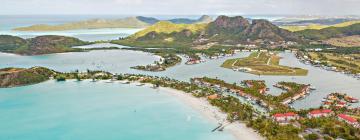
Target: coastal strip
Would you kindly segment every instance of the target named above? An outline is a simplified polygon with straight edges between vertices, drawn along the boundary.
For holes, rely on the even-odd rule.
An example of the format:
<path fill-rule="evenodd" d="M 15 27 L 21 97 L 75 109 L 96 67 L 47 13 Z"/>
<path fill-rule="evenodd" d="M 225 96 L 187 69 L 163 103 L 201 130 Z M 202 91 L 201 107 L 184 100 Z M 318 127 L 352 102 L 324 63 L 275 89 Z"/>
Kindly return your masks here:
<path fill-rule="evenodd" d="M 236 122 L 231 123 L 227 121 L 227 114 L 221 111 L 216 107 L 211 105 L 207 100 L 206 98 L 197 98 L 188 93 L 170 88 L 164 87 L 159 87 L 160 90 L 164 91 L 173 97 L 177 98 L 179 100 L 187 105 L 188 105 L 193 109 L 197 111 L 204 117 L 210 121 L 215 124 L 221 123 L 222 124 L 228 124 L 224 127 L 224 131 L 227 131 L 231 133 L 236 139 L 237 140 L 244 140 L 242 139 L 251 140 L 264 140 L 266 139 L 252 129 L 248 127 L 244 123 Z"/>

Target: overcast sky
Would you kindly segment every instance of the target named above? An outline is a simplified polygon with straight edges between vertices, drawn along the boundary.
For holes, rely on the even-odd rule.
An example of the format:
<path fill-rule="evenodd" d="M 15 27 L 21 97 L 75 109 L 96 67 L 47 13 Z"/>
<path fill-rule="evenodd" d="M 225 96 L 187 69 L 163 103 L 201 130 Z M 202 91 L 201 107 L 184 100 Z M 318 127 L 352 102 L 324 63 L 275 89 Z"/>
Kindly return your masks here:
<path fill-rule="evenodd" d="M 103 15 L 107 14 L 120 15 L 199 15 L 204 14 L 217 15 L 221 14 L 234 15 L 313 15 L 360 15 L 360 0 L 0 0 L 0 14 L 4 15 L 11 14 L 16 14 L 20 15 L 29 14 L 83 14 L 92 15 L 96 14 Z"/>

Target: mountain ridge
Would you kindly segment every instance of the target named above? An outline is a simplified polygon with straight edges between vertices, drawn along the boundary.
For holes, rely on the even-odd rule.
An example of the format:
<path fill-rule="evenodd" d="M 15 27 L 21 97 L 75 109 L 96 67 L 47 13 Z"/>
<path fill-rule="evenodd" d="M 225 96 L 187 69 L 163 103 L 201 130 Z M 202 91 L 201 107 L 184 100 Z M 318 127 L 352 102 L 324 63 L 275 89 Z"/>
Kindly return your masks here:
<path fill-rule="evenodd" d="M 290 41 L 299 42 L 303 41 L 297 36 L 291 32 L 280 28 L 270 22 L 266 20 L 253 20 L 251 22 L 244 18 L 240 16 L 231 17 L 225 16 L 219 16 L 217 19 L 207 24 L 189 24 L 185 27 L 174 30 L 173 27 L 175 25 L 169 22 L 167 24 L 167 30 L 165 31 L 157 30 L 161 28 L 156 24 L 136 33 L 132 36 L 131 36 L 120 42 L 126 42 L 127 46 L 132 42 L 137 45 L 142 44 L 154 44 L 151 46 L 163 46 L 175 44 L 177 45 L 182 44 L 182 46 L 193 46 L 206 44 L 210 43 L 227 44 L 231 44 L 235 45 L 241 43 L 246 43 L 253 42 L 259 40 L 273 42 Z M 196 30 L 189 27 L 191 25 L 196 26 L 202 25 L 201 28 L 196 28 Z"/>

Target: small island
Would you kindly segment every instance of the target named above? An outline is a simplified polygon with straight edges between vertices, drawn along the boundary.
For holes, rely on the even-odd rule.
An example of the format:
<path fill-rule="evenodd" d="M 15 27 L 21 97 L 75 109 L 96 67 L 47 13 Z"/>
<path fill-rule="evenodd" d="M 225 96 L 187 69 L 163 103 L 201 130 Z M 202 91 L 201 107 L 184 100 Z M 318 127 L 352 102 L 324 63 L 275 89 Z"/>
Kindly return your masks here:
<path fill-rule="evenodd" d="M 225 68 L 233 69 L 235 71 L 240 71 L 258 75 L 284 75 L 299 76 L 303 76 L 307 75 L 308 71 L 304 69 L 298 68 L 279 65 L 279 62 L 281 58 L 275 54 L 270 52 L 252 52 L 248 57 L 244 58 L 239 58 L 226 60 L 221 66 Z"/>
<path fill-rule="evenodd" d="M 130 67 L 133 69 L 148 71 L 152 71 L 155 72 L 160 71 L 164 71 L 168 68 L 180 63 L 181 62 L 181 58 L 175 54 L 165 53 L 158 53 L 154 55 L 158 55 L 162 57 L 161 58 L 159 61 L 156 61 L 152 64 L 151 64 L 144 66 L 138 66 Z"/>

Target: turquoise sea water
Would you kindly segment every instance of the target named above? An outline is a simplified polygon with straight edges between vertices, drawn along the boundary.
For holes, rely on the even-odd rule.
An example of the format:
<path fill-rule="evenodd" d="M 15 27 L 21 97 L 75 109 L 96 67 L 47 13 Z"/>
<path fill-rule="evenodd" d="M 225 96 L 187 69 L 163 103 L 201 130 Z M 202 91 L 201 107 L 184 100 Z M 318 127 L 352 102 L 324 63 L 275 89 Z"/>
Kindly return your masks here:
<path fill-rule="evenodd" d="M 107 140 L 233 140 L 233 136 L 225 132 L 217 132 L 213 133 L 210 131 L 218 125 L 211 123 L 206 120 L 197 112 L 177 99 L 172 97 L 166 93 L 147 87 L 138 87 L 134 85 L 126 85 L 118 83 L 93 82 L 87 81 L 77 82 L 73 81 L 61 82 L 50 81 L 43 83 L 29 86 L 5 89 L 0 89 L 0 139 L 3 140 Z"/>

